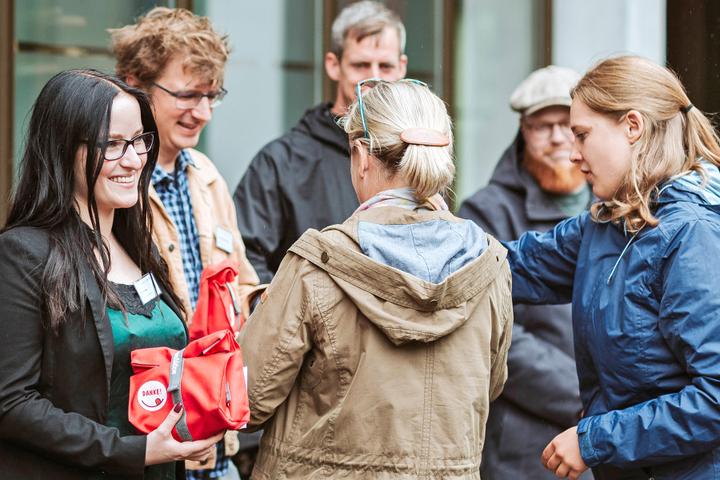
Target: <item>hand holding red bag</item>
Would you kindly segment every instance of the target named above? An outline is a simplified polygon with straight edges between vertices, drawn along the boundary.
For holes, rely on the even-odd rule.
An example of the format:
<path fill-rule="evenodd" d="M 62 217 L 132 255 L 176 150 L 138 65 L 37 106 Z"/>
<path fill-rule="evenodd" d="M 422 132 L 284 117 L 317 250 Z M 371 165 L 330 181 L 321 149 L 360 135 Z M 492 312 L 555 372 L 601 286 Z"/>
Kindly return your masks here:
<path fill-rule="evenodd" d="M 229 329 L 236 333 L 240 330 L 244 321 L 236 293 L 232 285 L 238 274 L 237 263 L 228 259 L 220 263 L 205 267 L 201 274 L 199 296 L 189 329 L 190 340 L 194 340 L 217 331 Z"/>
<path fill-rule="evenodd" d="M 250 416 L 243 363 L 240 348 L 230 330 L 223 330 L 190 342 L 185 349 L 177 351 L 166 347 L 141 349 L 131 352 L 131 364 L 135 374 L 130 379 L 130 390 L 128 410 L 129 420 L 140 432 L 148 433 L 156 429 L 175 405 L 182 402 L 184 406 L 184 413 L 173 430 L 173 437 L 179 441 L 207 438 L 225 430 L 236 430 L 246 426 Z"/>

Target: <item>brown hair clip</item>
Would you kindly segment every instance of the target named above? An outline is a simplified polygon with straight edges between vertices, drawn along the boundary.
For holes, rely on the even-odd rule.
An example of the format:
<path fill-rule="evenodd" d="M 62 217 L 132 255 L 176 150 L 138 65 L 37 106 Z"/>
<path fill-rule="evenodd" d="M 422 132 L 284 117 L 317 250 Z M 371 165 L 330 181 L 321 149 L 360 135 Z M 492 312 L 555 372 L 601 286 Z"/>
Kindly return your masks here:
<path fill-rule="evenodd" d="M 409 128 L 402 131 L 399 138 L 405 143 L 409 144 L 440 147 L 448 146 L 450 143 L 449 137 L 441 132 L 433 129 L 423 128 Z"/>

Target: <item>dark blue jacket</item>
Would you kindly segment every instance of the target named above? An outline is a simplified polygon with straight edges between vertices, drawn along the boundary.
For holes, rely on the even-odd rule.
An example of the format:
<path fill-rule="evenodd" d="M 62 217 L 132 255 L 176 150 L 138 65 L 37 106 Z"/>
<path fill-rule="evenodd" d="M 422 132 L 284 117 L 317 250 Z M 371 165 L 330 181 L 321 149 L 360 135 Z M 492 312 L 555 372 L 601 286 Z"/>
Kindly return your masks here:
<path fill-rule="evenodd" d="M 715 279 L 720 269 L 720 173 L 716 167 L 705 164 L 709 179 L 705 186 L 697 173 L 670 180 L 655 199 L 654 212 L 660 223 L 656 228 L 645 228 L 635 236 L 625 233 L 621 225 L 593 222 L 587 213 L 564 221 L 549 233 L 526 233 L 518 241 L 507 244 L 513 276 L 514 300 L 535 303 L 565 303 L 572 300 L 576 358 L 585 415 L 578 426 L 581 453 L 597 479 L 720 480 L 720 297 Z"/>

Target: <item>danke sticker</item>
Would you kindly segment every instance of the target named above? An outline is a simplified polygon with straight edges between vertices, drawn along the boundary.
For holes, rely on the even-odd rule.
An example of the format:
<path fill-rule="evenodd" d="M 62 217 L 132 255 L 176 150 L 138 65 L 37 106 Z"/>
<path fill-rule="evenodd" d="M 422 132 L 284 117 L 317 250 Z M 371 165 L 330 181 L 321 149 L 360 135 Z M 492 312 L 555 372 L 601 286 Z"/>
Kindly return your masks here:
<path fill-rule="evenodd" d="M 148 381 L 140 387 L 137 398 L 140 405 L 145 410 L 153 412 L 161 409 L 166 402 L 167 396 L 167 390 L 165 386 L 158 381 Z"/>

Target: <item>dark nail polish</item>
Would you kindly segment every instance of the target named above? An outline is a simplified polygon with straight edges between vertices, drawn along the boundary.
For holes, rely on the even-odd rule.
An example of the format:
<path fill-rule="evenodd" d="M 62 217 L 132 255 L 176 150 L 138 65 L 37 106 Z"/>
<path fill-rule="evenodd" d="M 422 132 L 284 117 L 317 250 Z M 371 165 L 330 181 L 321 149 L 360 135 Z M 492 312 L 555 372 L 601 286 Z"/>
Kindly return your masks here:
<path fill-rule="evenodd" d="M 181 403 L 177 403 L 174 407 L 173 411 L 177 413 L 180 412 L 182 410 L 183 406 L 183 404 Z"/>

